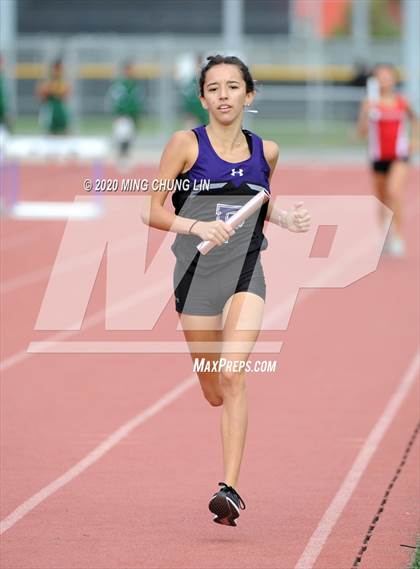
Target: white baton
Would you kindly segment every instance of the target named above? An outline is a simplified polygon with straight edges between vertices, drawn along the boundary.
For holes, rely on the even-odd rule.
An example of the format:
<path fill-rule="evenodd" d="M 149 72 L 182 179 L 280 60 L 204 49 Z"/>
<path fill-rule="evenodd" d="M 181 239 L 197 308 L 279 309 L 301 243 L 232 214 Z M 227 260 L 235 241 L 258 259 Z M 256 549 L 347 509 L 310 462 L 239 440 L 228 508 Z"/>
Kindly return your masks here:
<path fill-rule="evenodd" d="M 245 220 L 249 218 L 252 214 L 262 207 L 262 205 L 270 199 L 269 191 L 265 190 L 259 192 L 233 215 L 226 223 L 232 228 L 235 229 Z M 217 245 L 213 241 L 206 240 L 197 245 L 197 248 L 201 254 L 205 255 Z"/>

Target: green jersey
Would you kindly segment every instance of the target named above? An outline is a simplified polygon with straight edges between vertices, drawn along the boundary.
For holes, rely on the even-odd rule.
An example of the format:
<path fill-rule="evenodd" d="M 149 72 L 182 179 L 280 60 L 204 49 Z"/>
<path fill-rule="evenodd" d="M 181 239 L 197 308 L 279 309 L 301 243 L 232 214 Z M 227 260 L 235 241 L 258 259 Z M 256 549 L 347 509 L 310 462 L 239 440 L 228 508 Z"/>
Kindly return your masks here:
<path fill-rule="evenodd" d="M 49 95 L 42 104 L 41 111 L 41 122 L 48 132 L 54 134 L 58 134 L 66 131 L 69 123 L 69 119 L 66 106 L 63 100 L 55 96 Z"/>
<path fill-rule="evenodd" d="M 112 112 L 118 116 L 129 116 L 136 124 L 142 108 L 139 89 L 136 81 L 130 78 L 123 78 L 114 82 L 110 90 L 110 95 L 112 103 Z"/>
<path fill-rule="evenodd" d="M 0 72 L 0 124 L 5 124 L 6 122 L 7 110 L 6 100 L 6 96 L 3 73 L 2 75 Z"/>
<path fill-rule="evenodd" d="M 46 94 L 43 98 L 40 113 L 40 121 L 43 127 L 51 134 L 59 134 L 64 133 L 67 131 L 69 124 L 69 116 L 65 99 L 68 89 L 66 83 L 60 79 L 53 79 L 45 84 Z"/>
<path fill-rule="evenodd" d="M 185 85 L 182 91 L 183 97 L 183 108 L 186 113 L 195 117 L 200 125 L 208 123 L 208 113 L 202 106 L 199 97 L 199 90 L 197 78 L 193 78 L 190 82 Z"/>

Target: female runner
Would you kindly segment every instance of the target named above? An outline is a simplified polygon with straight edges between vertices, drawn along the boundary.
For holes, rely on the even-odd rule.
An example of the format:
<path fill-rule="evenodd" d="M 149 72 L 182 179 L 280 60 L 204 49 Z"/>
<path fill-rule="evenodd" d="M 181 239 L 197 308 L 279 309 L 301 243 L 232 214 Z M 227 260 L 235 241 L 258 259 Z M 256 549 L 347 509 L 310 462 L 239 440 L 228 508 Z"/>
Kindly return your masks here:
<path fill-rule="evenodd" d="M 393 225 L 386 242 L 384 251 L 394 256 L 403 257 L 405 250 L 402 215 L 403 199 L 403 190 L 407 177 L 410 152 L 414 150 L 417 137 L 417 120 L 415 114 L 406 99 L 396 92 L 397 77 L 395 68 L 389 64 L 379 64 L 374 69 L 374 77 L 377 81 L 379 89 L 379 96 L 377 100 L 371 101 L 367 99 L 362 102 L 359 114 L 358 125 L 358 134 L 363 137 L 368 136 L 368 142 L 369 152 L 373 173 L 374 186 L 377 197 L 393 211 Z M 407 118 L 411 124 L 411 143 L 409 143 L 407 131 Z M 379 209 L 380 214 L 379 223 L 383 224 L 383 209 Z"/>
<path fill-rule="evenodd" d="M 40 121 L 50 135 L 62 135 L 68 133 L 69 123 L 69 115 L 66 100 L 69 96 L 70 92 L 70 87 L 64 78 L 64 72 L 62 60 L 57 60 L 51 65 L 49 78 L 37 87 L 37 95 L 41 102 Z"/>
<path fill-rule="evenodd" d="M 259 252 L 268 246 L 262 231 L 265 218 L 294 232 L 308 231 L 311 218 L 301 203 L 287 211 L 276 211 L 271 204 L 264 206 L 233 231 L 225 221 L 259 191 L 269 190 L 269 180 L 278 159 L 278 147 L 273 141 L 264 141 L 255 134 L 242 129 L 244 107 L 251 105 L 255 95 L 254 82 L 246 65 L 239 58 L 216 55 L 208 58 L 207 64 L 202 68 L 199 83 L 201 104 L 209 113 L 209 124 L 189 131 L 179 131 L 174 134 L 164 149 L 159 168 L 159 179 L 188 182 L 188 189 L 177 189 L 172 196 L 175 214 L 163 207 L 169 191 L 152 193 L 149 217 L 144 221 L 155 228 L 177 233 L 172 249 L 177 259 L 174 274 L 175 304 L 193 360 L 210 362 L 209 369 L 198 374 L 204 396 L 211 406 L 222 406 L 221 428 L 224 465 L 224 482 L 219 483 L 220 488 L 210 500 L 209 507 L 216 523 L 235 527 L 240 510 L 246 507 L 236 490 L 247 427 L 247 403 L 244 366 L 258 336 L 264 310 L 265 282 Z M 216 246 L 206 255 L 201 255 L 195 247 L 203 240 L 209 240 Z M 210 179 L 210 187 L 200 187 L 200 183 Z"/>

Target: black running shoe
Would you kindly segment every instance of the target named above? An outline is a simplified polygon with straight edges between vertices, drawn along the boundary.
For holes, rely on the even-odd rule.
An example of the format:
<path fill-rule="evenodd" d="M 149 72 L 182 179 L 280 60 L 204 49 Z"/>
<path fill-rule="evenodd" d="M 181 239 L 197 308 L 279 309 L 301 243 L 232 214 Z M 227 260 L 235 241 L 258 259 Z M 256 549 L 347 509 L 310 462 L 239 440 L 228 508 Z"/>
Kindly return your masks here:
<path fill-rule="evenodd" d="M 233 526 L 237 525 L 235 521 L 240 516 L 240 509 L 245 509 L 245 504 L 242 499 L 233 487 L 229 486 L 223 482 L 218 485 L 222 487 L 218 492 L 214 494 L 209 503 L 209 509 L 215 516 L 213 520 L 216 523 L 224 525 Z"/>

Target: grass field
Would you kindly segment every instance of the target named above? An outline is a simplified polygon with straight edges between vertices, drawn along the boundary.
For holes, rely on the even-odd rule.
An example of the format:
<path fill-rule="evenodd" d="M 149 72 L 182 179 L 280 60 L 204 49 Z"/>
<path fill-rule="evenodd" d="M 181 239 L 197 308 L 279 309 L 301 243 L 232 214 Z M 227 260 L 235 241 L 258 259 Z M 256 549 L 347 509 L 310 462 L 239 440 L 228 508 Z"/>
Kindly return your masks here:
<path fill-rule="evenodd" d="M 410 569 L 420 569 L 420 542 L 419 542 L 416 549 L 415 553 Z"/>
<path fill-rule="evenodd" d="M 281 120 L 275 121 L 257 117 L 251 117 L 246 127 L 256 131 L 263 139 L 272 139 L 289 147 L 322 148 L 336 147 L 345 148 L 364 148 L 364 142 L 356 139 L 354 132 L 354 126 L 350 122 L 338 121 L 325 121 L 318 130 L 309 128 L 307 123 L 302 120 Z M 93 115 L 83 117 L 73 125 L 73 132 L 85 135 L 109 135 L 111 132 L 112 118 L 108 116 Z M 36 116 L 23 116 L 16 120 L 13 130 L 15 134 L 38 134 L 42 132 Z M 140 122 L 139 134 L 148 137 L 154 137 L 160 135 L 158 118 L 152 117 L 146 117 Z M 174 125 L 169 125 L 164 133 L 160 133 L 166 138 L 172 132 L 186 127 L 182 121 L 176 121 Z"/>

